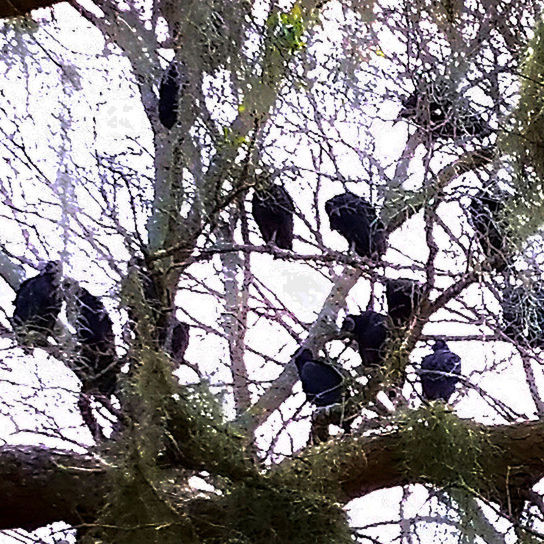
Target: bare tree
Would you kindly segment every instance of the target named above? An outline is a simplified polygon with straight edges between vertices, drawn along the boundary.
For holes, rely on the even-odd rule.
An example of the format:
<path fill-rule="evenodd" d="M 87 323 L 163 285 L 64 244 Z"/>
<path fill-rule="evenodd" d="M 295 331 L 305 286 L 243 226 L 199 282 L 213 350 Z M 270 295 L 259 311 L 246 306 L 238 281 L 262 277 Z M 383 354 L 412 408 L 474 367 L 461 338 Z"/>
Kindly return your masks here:
<path fill-rule="evenodd" d="M 541 269 L 542 179 L 542 31 L 539 2 L 302 0 L 295 2 L 232 0 L 67 1 L 41 12 L 29 12 L 57 2 L 7 2 L 0 10 L 2 37 L 1 206 L 0 275 L 4 281 L 0 417 L 5 426 L 0 454 L 0 526 L 13 541 L 144 542 L 314 542 L 541 541 L 544 508 L 538 483 L 544 474 L 543 399 L 540 352 L 544 344 L 544 300 Z M 460 360 L 461 376 L 438 367 L 430 379 L 457 387 L 435 401 L 422 385 L 421 362 L 436 340 L 444 340 Z M 369 356 L 355 318 L 365 310 L 386 314 L 394 308 L 388 279 L 409 290 L 394 317 L 377 318 L 386 338 Z M 334 222 L 329 199 L 346 191 L 366 200 L 348 197 L 347 227 Z M 47 294 L 61 306 L 47 309 L 55 328 L 35 317 Z M 325 371 L 333 386 L 316 385 L 314 376 L 324 364 L 334 366 Z M 276 219 L 253 217 L 255 197 Z M 357 213 L 366 215 L 366 233 L 352 234 Z M 444 343 L 438 342 L 434 356 L 444 357 Z M 68 525 L 32 533 L 58 521 Z M 281 218 L 283 227 L 263 223 Z"/>

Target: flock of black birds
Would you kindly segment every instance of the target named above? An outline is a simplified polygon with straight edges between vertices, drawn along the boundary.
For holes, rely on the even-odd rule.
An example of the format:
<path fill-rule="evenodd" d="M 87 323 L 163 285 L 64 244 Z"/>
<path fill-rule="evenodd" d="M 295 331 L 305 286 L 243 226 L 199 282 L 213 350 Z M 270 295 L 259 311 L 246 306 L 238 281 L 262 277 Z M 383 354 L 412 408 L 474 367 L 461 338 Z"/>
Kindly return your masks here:
<path fill-rule="evenodd" d="M 118 375 L 122 366 L 122 362 L 117 355 L 112 320 L 101 300 L 75 281 L 70 279 L 62 280 L 62 263 L 52 261 L 43 264 L 39 274 L 24 281 L 17 290 L 12 321 L 13 329 L 22 345 L 47 346 L 49 337 L 54 337 L 56 324 L 64 302 L 67 304 L 66 314 L 69 322 L 75 329 L 76 356 L 70 366 L 82 383 L 82 392 L 98 393 L 108 398 L 116 391 Z M 177 364 L 182 363 L 189 341 L 189 325 L 174 319 L 172 323 L 157 330 L 160 347 L 166 351 Z M 149 282 L 143 282 L 144 296 L 152 296 L 152 289 Z"/>
<path fill-rule="evenodd" d="M 363 367 L 380 367 L 384 361 L 386 344 L 392 329 L 406 326 L 420 303 L 424 286 L 414 281 L 405 279 L 386 279 L 387 316 L 369 309 L 358 315 L 347 315 L 340 330 L 356 342 Z M 346 239 L 351 251 L 376 263 L 387 249 L 387 237 L 385 228 L 374 208 L 367 200 L 350 192 L 334 196 L 324 204 L 331 230 L 336 231 Z M 405 100 L 399 117 L 409 119 L 440 138 L 456 138 L 462 136 L 484 137 L 491 133 L 487 125 L 468 105 L 455 115 L 453 103 L 443 98 L 441 102 L 437 99 L 421 96 L 416 92 Z M 504 227 L 501 217 L 504 205 L 499 198 L 482 189 L 472 200 L 468 210 L 468 217 L 483 252 L 488 259 L 489 266 L 499 272 L 506 268 L 508 251 Z M 253 215 L 264 241 L 283 249 L 292 250 L 294 203 L 285 189 L 279 185 L 269 184 L 267 189 L 260 188 L 253 198 Z M 300 348 L 293 357 L 308 401 L 319 407 L 338 403 L 345 399 L 344 379 L 338 370 L 314 357 L 310 350 Z M 460 378 L 461 370 L 460 358 L 451 352 L 443 340 L 437 339 L 433 347 L 433 353 L 424 357 L 417 372 L 421 382 L 423 398 L 428 401 L 440 400 L 448 402 Z"/>
<path fill-rule="evenodd" d="M 386 279 L 386 298 L 388 305 L 388 316 L 368 309 L 359 315 L 347 315 L 340 331 L 357 342 L 362 365 L 366 367 L 379 367 L 384 363 L 386 343 L 393 328 L 407 326 L 421 300 L 423 286 L 415 281 L 404 279 Z M 386 237 L 385 228 L 372 205 L 363 198 L 350 192 L 335 196 L 326 202 L 325 209 L 329 219 L 331 229 L 340 233 L 348 242 L 351 250 L 364 258 L 369 258 L 376 262 L 386 251 Z M 278 185 L 270 185 L 269 190 L 262 190 L 254 194 L 252 212 L 263 239 L 284 249 L 292 249 L 294 204 L 286 190 Z M 345 392 L 342 387 L 344 380 L 338 370 L 314 358 L 310 350 L 300 348 L 294 357 L 303 388 L 309 401 L 319 407 L 325 406 L 339 402 Z M 448 401 L 454 390 L 451 385 L 459 381 L 460 365 L 450 366 L 449 361 L 458 357 L 449 351 L 445 344 L 438 350 L 435 345 L 435 353 L 425 359 L 425 365 L 419 373 L 425 399 Z"/>
<path fill-rule="evenodd" d="M 366 367 L 380 367 L 385 359 L 385 346 L 392 329 L 406 326 L 420 303 L 424 286 L 412 280 L 404 279 L 387 279 L 385 283 L 388 316 L 368 309 L 359 315 L 347 315 L 341 327 L 341 331 L 357 342 L 362 365 Z M 332 198 L 325 203 L 325 210 L 328 216 L 331 230 L 339 232 L 347 241 L 351 251 L 376 263 L 386 250 L 386 230 L 374 208 L 367 200 L 350 192 L 346 192 Z M 270 184 L 268 189 L 261 189 L 254 195 L 252 213 L 264 240 L 281 248 L 291 250 L 294 236 L 293 229 L 294 203 L 287 191 L 279 185 Z M 500 272 L 506 267 L 508 254 L 501 216 L 503 203 L 483 190 L 472 199 L 468 211 L 469 221 L 473 226 L 475 235 L 491 267 Z M 437 340 L 433 348 L 433 353 L 424 358 L 417 372 L 421 381 L 424 399 L 449 401 L 459 379 L 461 369 L 459 357 L 451 352 L 443 340 Z M 296 353 L 294 358 L 304 390 L 309 401 L 320 408 L 325 401 L 339 402 L 343 393 L 339 372 L 333 368 L 329 371 L 324 370 L 325 363 L 319 362 L 308 349 Z M 516 340 L 522 336 L 522 316 L 512 315 L 505 311 L 504 317 L 511 325 L 504 331 Z M 544 312 L 542 312 L 542 330 L 544 330 Z"/>
<path fill-rule="evenodd" d="M 100 299 L 71 279 L 63 281 L 61 263 L 49 262 L 44 264 L 39 274 L 23 282 L 17 292 L 12 323 L 21 344 L 46 345 L 48 337 L 54 335 L 54 329 L 64 301 L 73 306 L 72 323 L 76 331 L 77 359 L 76 372 L 83 385 L 82 390 L 94 390 L 108 397 L 115 392 L 120 365 L 116 352 L 112 321 Z M 414 315 L 422 297 L 423 286 L 415 281 L 404 279 L 386 279 L 387 316 L 369 309 L 358 315 L 346 315 L 340 333 L 356 341 L 363 368 L 380 367 L 384 361 L 386 344 L 393 329 L 406 326 Z M 349 191 L 331 198 L 324 204 L 331 228 L 346 239 L 352 252 L 376 263 L 387 250 L 386 230 L 375 209 L 367 200 Z M 454 116 L 452 101 L 444 94 L 426 96 L 417 91 L 403 101 L 399 119 L 409 119 L 440 138 L 454 138 L 464 135 L 483 137 L 491 132 L 483 121 L 469 106 Z M 292 198 L 282 186 L 268 182 L 255 189 L 252 204 L 253 217 L 265 242 L 284 250 L 293 249 L 295 205 Z M 316 358 L 309 349 L 299 348 L 293 357 L 307 400 L 318 407 L 326 407 L 342 402 L 346 394 L 344 375 L 338 369 Z M 469 217 L 483 252 L 497 271 L 504 270 L 506 249 L 500 221 L 502 206 L 500 199 L 482 191 L 473 199 L 469 209 Z M 429 401 L 440 400 L 447 402 L 453 393 L 461 371 L 460 357 L 450 351 L 443 340 L 436 340 L 431 354 L 424 357 L 417 372 L 421 381 L 423 398 Z M 143 294 L 157 323 L 160 346 L 178 362 L 182 362 L 189 339 L 189 326 L 176 320 L 169 324 L 161 323 L 161 304 L 152 278 L 142 272 Z M 159 121 L 169 130 L 177 123 L 179 97 L 182 87 L 178 64 L 173 60 L 160 82 L 158 106 Z M 143 259 L 136 259 L 133 264 L 144 270 Z M 512 333 L 521 334 L 519 329 Z"/>
<path fill-rule="evenodd" d="M 62 268 L 59 262 L 47 262 L 39 274 L 23 282 L 16 294 L 12 325 L 22 344 L 47 345 L 48 337 L 54 336 L 56 323 L 64 301 L 68 304 L 67 315 L 76 330 L 77 359 L 73 368 L 83 384 L 82 390 L 98 392 L 108 398 L 115 392 L 121 364 L 116 354 L 113 323 L 101 300 L 73 280 L 62 280 Z M 356 341 L 363 367 L 379 367 L 384 360 L 386 343 L 392 327 L 406 326 L 421 300 L 422 286 L 413 280 L 387 279 L 386 294 L 389 310 L 389 317 L 369 309 L 359 315 L 348 315 L 342 325 L 342 333 Z M 374 209 L 366 200 L 352 193 L 347 192 L 330 199 L 325 206 L 332 227 L 346 238 L 352 250 L 362 257 L 377 259 L 386 251 L 385 230 Z M 252 203 L 253 216 L 264 240 L 285 250 L 292 250 L 295 205 L 284 187 L 272 184 L 268 188 L 255 192 Z M 316 359 L 309 349 L 299 349 L 294 358 L 303 387 L 309 401 L 319 407 L 328 406 L 339 402 L 345 394 L 344 377 L 337 369 Z M 460 365 L 450 368 L 449 361 L 456 357 L 444 345 L 432 355 L 426 358 L 421 377 L 424 397 L 430 400 L 441 399 L 448 402 L 458 378 L 450 374 L 459 374 Z M 189 326 L 176 320 L 168 326 L 163 322 L 158 328 L 159 345 L 178 362 L 182 362 L 189 339 Z M 140 276 L 143 294 L 155 323 L 161 323 L 161 305 L 153 279 L 145 273 L 143 259 L 135 259 L 132 264 L 137 266 Z"/>

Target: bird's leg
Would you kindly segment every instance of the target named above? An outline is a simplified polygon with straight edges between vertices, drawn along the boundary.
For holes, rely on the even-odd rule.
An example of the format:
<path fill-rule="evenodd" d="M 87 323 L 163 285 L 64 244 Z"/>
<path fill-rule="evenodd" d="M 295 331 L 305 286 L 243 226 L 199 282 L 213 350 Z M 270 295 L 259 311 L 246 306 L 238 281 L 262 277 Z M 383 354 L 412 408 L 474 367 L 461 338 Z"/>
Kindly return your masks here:
<path fill-rule="evenodd" d="M 274 230 L 271 238 L 267 245 L 270 245 L 276 247 L 277 247 L 276 239 L 277 237 L 277 230 Z"/>

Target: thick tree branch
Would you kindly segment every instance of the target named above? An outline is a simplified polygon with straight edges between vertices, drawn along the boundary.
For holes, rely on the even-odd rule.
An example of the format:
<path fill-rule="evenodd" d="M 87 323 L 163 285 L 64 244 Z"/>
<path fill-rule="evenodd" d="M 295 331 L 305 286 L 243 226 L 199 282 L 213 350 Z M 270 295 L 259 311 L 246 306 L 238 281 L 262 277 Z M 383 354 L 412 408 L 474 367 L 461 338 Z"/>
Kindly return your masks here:
<path fill-rule="evenodd" d="M 224 290 L 225 311 L 222 317 L 223 326 L 227 334 L 229 345 L 230 364 L 232 374 L 235 405 L 237 415 L 243 412 L 252 404 L 248 386 L 249 378 L 244 358 L 245 348 L 245 337 L 247 329 L 247 321 L 250 274 L 248 267 L 247 254 L 242 256 L 234 252 L 228 252 L 221 255 Z M 232 242 L 234 234 L 233 225 L 236 225 L 238 212 L 234 212 L 231 216 L 229 223 L 221 227 L 221 234 L 227 243 Z M 239 277 L 241 270 L 244 276 L 241 282 Z"/>
<path fill-rule="evenodd" d="M 108 486 L 108 469 L 96 457 L 35 446 L 5 446 L 0 449 L 0 494 L 2 506 L 0 510 L 0 529 L 17 528 L 32 530 L 59 520 L 75 525 L 94 520 L 99 510 L 103 505 Z"/>
<path fill-rule="evenodd" d="M 345 300 L 351 289 L 362 275 L 362 270 L 346 266 L 339 275 L 326 299 L 316 320 L 308 332 L 308 337 L 303 343 L 304 347 L 308 347 L 315 353 L 320 350 L 331 337 L 331 330 L 336 331 L 335 323 L 339 310 L 345 305 Z M 283 371 L 262 396 L 240 420 L 249 436 L 290 396 L 293 385 L 299 379 L 294 364 L 287 364 Z"/>
<path fill-rule="evenodd" d="M 329 486 L 339 485 L 336 489 L 336 499 L 344 503 L 380 489 L 415 483 L 433 483 L 439 485 L 448 485 L 452 482 L 431 482 L 427 474 L 419 473 L 409 466 L 408 460 L 404 458 L 401 443 L 401 433 L 397 430 L 380 436 L 349 438 L 339 442 L 330 443 L 318 453 L 315 449 L 297 459 L 284 463 L 280 470 L 288 470 L 299 477 L 312 468 L 312 458 L 330 456 L 328 479 Z M 485 477 L 473 491 L 501 505 L 504 511 L 508 511 L 508 501 L 518 502 L 530 498 L 530 490 L 544 475 L 544 420 L 507 425 L 487 426 L 467 420 L 458 420 L 467 433 L 481 432 L 487 438 L 479 459 Z M 332 459 L 342 459 L 342 463 L 332 463 Z M 322 467 L 323 458 L 318 461 Z"/>
<path fill-rule="evenodd" d="M 0 3 L 0 17 L 13 17 L 25 15 L 34 9 L 50 7 L 62 0 L 4 0 L 4 2 Z"/>
<path fill-rule="evenodd" d="M 446 166 L 440 171 L 436 177 L 436 181 L 431 188 L 431 192 L 419 191 L 415 193 L 410 197 L 404 194 L 400 200 L 400 206 L 393 207 L 388 213 L 387 209 L 384 218 L 387 222 L 386 232 L 391 233 L 402 225 L 411 217 L 417 213 L 425 205 L 427 200 L 440 192 L 454 179 L 465 173 L 478 169 L 491 163 L 493 159 L 495 151 L 493 147 L 480 149 L 466 153 L 450 164 Z M 394 210 L 398 207 L 398 211 Z"/>
<path fill-rule="evenodd" d="M 93 522 L 97 517 L 108 493 L 112 468 L 104 465 L 96 457 L 38 447 L 20 446 L 7 446 L 0 449 L 0 495 L 2 502 L 0 513 L 0 529 L 21 528 L 30 530 L 57 521 L 62 521 L 75 525 Z M 341 441 L 330 442 L 318 448 L 313 448 L 275 468 L 283 474 L 285 485 L 303 486 L 316 485 L 332 499 L 344 503 L 377 490 L 408 484 L 425 483 L 446 486 L 456 483 L 447 480 L 434 481 L 411 466 L 402 449 L 401 433 L 398 429 L 379 436 L 347 438 Z M 504 513 L 517 509 L 531 496 L 531 488 L 544 474 L 544 420 L 497 426 L 487 426 L 467 420 L 457 420 L 467 433 L 479 433 L 486 437 L 478 461 L 485 476 L 470 491 L 498 503 Z M 321 467 L 319 480 L 312 476 L 316 462 Z M 256 473 L 249 471 L 247 477 L 254 480 Z M 444 458 L 444 465 L 448 467 L 448 460 Z"/>

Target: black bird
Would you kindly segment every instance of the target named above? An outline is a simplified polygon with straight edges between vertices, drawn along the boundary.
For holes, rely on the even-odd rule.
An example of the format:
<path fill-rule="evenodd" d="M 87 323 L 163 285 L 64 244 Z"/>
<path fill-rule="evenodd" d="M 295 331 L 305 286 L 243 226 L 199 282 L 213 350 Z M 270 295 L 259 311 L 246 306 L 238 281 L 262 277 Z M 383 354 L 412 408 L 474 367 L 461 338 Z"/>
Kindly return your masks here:
<path fill-rule="evenodd" d="M 175 59 L 168 68 L 161 81 L 159 88 L 159 98 L 158 105 L 159 119 L 166 128 L 170 129 L 176 124 L 178 113 L 178 105 L 180 90 L 180 76 Z"/>
<path fill-rule="evenodd" d="M 436 340 L 433 348 L 433 353 L 424 357 L 421 364 L 421 368 L 418 372 L 421 380 L 423 395 L 426 400 L 430 401 L 440 399 L 447 402 L 453 393 L 461 372 L 461 361 L 460 357 L 450 351 L 445 341 L 441 340 Z"/>
<path fill-rule="evenodd" d="M 366 257 L 378 258 L 386 251 L 386 241 L 384 225 L 378 217 L 372 205 L 363 198 L 349 192 L 337 195 L 326 202 L 325 209 L 329 219 L 331 229 L 340 233 L 350 243 L 350 249 L 354 249 L 359 256 Z"/>
<path fill-rule="evenodd" d="M 415 281 L 407 279 L 386 279 L 386 297 L 388 305 L 388 313 L 394 325 L 399 326 L 404 325 L 409 321 L 413 314 L 421 299 L 423 286 Z"/>
<path fill-rule="evenodd" d="M 527 345 L 533 348 L 544 348 L 544 289 L 538 286 L 534 286 L 530 289 L 523 287 L 513 287 L 508 285 L 503 292 L 503 298 L 501 302 L 503 313 L 503 317 L 504 325 L 503 330 L 510 338 L 519 343 Z"/>
<path fill-rule="evenodd" d="M 329 406 L 342 401 L 343 387 L 343 377 L 341 373 L 332 366 L 318 360 L 315 360 L 312 353 L 309 349 L 299 348 L 294 355 L 294 359 L 302 385 L 303 390 L 307 397 L 308 401 L 319 407 Z"/>
<path fill-rule="evenodd" d="M 92 294 L 86 289 L 77 285 L 67 285 L 67 296 L 72 291 L 75 302 L 75 319 L 76 337 L 78 342 L 80 371 L 78 376 L 82 382 L 85 389 L 96 389 L 105 396 L 109 396 L 114 393 L 116 387 L 119 368 L 117 361 L 115 349 L 115 337 L 113 331 L 113 323 L 100 299 Z"/>
<path fill-rule="evenodd" d="M 371 310 L 368 310 L 359 315 L 349 315 L 344 319 L 341 330 L 349 333 L 350 337 L 357 341 L 358 345 L 358 349 L 364 366 L 381 366 L 384 356 L 384 348 L 388 335 L 387 317 L 384 315 Z"/>
<path fill-rule="evenodd" d="M 292 250 L 293 236 L 293 224 L 294 204 L 292 199 L 285 189 L 278 185 L 272 184 L 262 190 L 255 190 L 252 202 L 252 212 L 262 236 L 266 243 L 272 243 L 281 249 Z"/>
<path fill-rule="evenodd" d="M 39 275 L 28 279 L 22 283 L 17 291 L 14 303 L 15 307 L 12 322 L 14 330 L 22 342 L 34 342 L 38 345 L 46 345 L 48 337 L 52 335 L 59 314 L 62 306 L 62 297 L 60 286 L 62 271 L 61 262 L 51 261 L 41 264 Z"/>
<path fill-rule="evenodd" d="M 482 191 L 473 198 L 469 207 L 469 219 L 475 231 L 476 236 L 481 246 L 484 253 L 495 270 L 502 271 L 508 266 L 507 251 L 507 242 L 504 224 L 500 217 L 501 213 L 504 208 L 504 201 L 497 198 L 492 197 L 487 193 Z"/>
<path fill-rule="evenodd" d="M 408 119 L 439 138 L 450 139 L 456 139 L 468 136 L 473 137 L 485 137 L 491 132 L 487 124 L 475 110 L 465 103 L 454 103 L 450 92 L 445 85 L 436 85 L 434 89 L 432 85 L 426 92 L 417 90 L 402 101 L 402 108 L 397 119 Z"/>
<path fill-rule="evenodd" d="M 171 335 L 169 336 L 166 331 L 160 333 L 159 338 L 160 343 L 176 363 L 184 363 L 184 355 L 189 343 L 189 334 L 190 328 L 188 324 L 176 320 L 171 327 Z"/>

